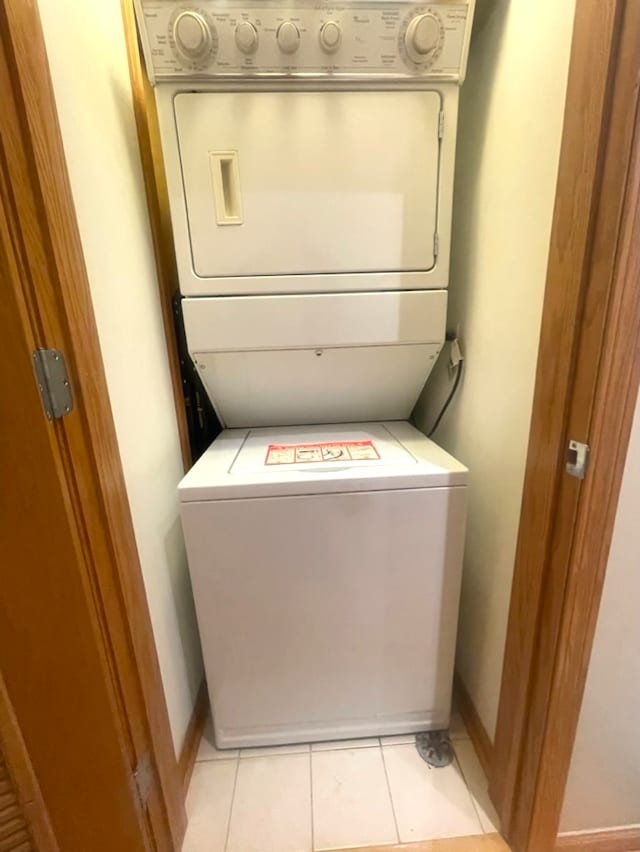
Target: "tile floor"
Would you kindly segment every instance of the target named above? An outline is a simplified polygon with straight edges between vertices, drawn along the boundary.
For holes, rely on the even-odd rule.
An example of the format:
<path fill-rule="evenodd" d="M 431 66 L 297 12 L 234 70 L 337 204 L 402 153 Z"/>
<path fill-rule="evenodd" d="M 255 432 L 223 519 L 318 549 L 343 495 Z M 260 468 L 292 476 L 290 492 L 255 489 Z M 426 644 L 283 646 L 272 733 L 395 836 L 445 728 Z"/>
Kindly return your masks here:
<path fill-rule="evenodd" d="M 202 740 L 187 799 L 188 826 L 183 852 L 306 852 L 374 845 L 405 843 L 438 838 L 469 836 L 495 832 L 496 818 L 488 799 L 484 774 L 460 717 L 453 713 L 451 731 L 457 760 L 446 769 L 431 769 L 418 756 L 412 735 L 271 748 L 216 751 L 209 725 Z"/>

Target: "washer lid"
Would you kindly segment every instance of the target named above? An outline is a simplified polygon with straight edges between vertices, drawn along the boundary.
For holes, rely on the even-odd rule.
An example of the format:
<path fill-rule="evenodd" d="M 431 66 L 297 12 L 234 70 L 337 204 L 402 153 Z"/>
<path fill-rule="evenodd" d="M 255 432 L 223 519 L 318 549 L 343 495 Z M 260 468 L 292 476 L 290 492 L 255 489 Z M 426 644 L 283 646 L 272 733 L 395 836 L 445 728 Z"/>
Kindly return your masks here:
<path fill-rule="evenodd" d="M 281 496 L 352 491 L 436 487 L 467 484 L 467 469 L 407 422 L 388 422 L 225 430 L 185 476 L 178 489 L 182 502 L 250 497 Z"/>
<path fill-rule="evenodd" d="M 320 474 L 324 476 L 328 473 L 347 470 L 353 473 L 356 468 L 367 468 L 394 465 L 416 464 L 417 460 L 382 424 L 368 424 L 363 427 L 350 425 L 345 428 L 338 425 L 314 427 L 307 426 L 269 429 L 252 429 L 248 433 L 241 450 L 234 460 L 229 472 L 233 475 L 264 474 L 269 467 L 281 478 L 295 471 L 297 482 L 302 478 L 314 479 Z"/>

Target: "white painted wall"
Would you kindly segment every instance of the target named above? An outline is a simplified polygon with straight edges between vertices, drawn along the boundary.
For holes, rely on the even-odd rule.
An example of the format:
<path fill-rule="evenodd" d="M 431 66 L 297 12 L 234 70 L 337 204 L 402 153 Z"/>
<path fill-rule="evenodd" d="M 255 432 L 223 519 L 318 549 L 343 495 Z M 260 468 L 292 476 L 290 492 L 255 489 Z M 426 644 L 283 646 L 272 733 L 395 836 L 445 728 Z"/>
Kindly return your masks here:
<path fill-rule="evenodd" d="M 640 529 L 638 507 L 640 503 L 640 397 L 637 403 L 617 510 L 604 587 L 561 818 L 560 831 L 588 831 L 640 824 Z"/>
<path fill-rule="evenodd" d="M 178 514 L 176 486 L 182 474 L 181 457 L 134 118 L 119 0 L 79 3 L 75 0 L 38 0 L 63 139 L 127 489 L 176 751 L 181 747 L 202 675 L 199 642 Z"/>
<path fill-rule="evenodd" d="M 456 400 L 433 438 L 470 468 L 470 499 L 456 667 L 490 736 L 495 727 L 531 411 L 542 306 L 560 145 L 575 0 L 537 0 L 534 15 L 529 0 L 479 0 L 466 82 L 462 88 L 455 189 L 449 317 L 449 328 L 459 328 L 466 357 L 464 378 Z M 427 431 L 446 392 L 446 349 L 413 414 L 418 425 Z"/>

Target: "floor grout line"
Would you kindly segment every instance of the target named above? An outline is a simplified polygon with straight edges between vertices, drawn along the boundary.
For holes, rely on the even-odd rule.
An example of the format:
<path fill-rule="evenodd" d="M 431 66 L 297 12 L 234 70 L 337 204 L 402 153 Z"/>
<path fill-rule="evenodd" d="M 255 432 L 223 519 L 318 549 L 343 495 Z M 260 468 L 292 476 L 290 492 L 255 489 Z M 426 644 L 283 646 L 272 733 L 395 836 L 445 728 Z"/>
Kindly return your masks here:
<path fill-rule="evenodd" d="M 236 758 L 236 771 L 235 771 L 233 788 L 231 800 L 227 822 L 227 826 L 225 838 L 224 849 L 227 852 L 229 840 L 231 821 L 237 786 L 238 775 L 240 766 L 240 751 Z"/>
<path fill-rule="evenodd" d="M 313 753 L 311 748 L 311 744 L 309 744 L 309 767 L 310 789 L 310 810 L 311 832 L 311 846 L 312 852 L 315 852 L 315 835 L 314 820 L 313 797 L 313 768 L 312 757 Z"/>
<path fill-rule="evenodd" d="M 393 815 L 397 839 L 397 841 L 400 845 L 401 842 L 396 812 L 387 769 L 384 753 L 384 748 L 380 740 L 380 748 L 388 793 Z"/>
<path fill-rule="evenodd" d="M 455 752 L 455 745 L 454 747 L 454 761 L 461 775 L 465 785 L 465 787 L 469 796 L 481 830 L 482 834 L 487 834 L 481 819 L 476 799 L 471 790 L 465 773 L 462 764 L 459 759 L 457 754 Z"/>

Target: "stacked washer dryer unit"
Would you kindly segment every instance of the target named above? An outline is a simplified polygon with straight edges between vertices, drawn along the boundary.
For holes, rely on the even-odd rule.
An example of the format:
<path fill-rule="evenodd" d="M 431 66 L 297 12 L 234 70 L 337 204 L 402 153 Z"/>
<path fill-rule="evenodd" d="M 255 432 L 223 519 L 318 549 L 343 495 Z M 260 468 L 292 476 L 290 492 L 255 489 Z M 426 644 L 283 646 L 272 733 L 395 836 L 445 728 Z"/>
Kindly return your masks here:
<path fill-rule="evenodd" d="M 180 484 L 181 512 L 218 746 L 259 745 L 440 729 L 448 726 L 465 518 L 466 469 L 406 422 L 445 340 L 458 91 L 465 70 L 474 1 L 419 3 L 403 0 L 265 2 L 205 0 L 192 6 L 172 0 L 139 0 L 137 11 L 148 72 L 156 93 L 188 349 L 225 430 Z"/>

